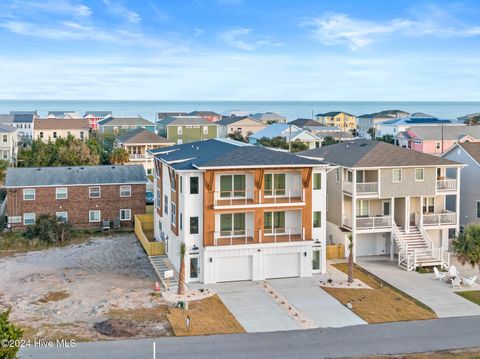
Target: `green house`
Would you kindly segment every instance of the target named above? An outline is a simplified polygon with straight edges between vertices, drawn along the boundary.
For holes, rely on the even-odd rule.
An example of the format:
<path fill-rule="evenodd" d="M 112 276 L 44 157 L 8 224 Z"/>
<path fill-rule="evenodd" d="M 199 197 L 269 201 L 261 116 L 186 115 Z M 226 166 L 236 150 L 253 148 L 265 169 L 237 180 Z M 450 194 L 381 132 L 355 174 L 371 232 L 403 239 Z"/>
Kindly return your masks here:
<path fill-rule="evenodd" d="M 219 137 L 219 127 L 216 123 L 208 121 L 198 116 L 169 116 L 158 122 L 157 123 L 158 134 L 177 144 L 180 144 L 217 138 Z"/>

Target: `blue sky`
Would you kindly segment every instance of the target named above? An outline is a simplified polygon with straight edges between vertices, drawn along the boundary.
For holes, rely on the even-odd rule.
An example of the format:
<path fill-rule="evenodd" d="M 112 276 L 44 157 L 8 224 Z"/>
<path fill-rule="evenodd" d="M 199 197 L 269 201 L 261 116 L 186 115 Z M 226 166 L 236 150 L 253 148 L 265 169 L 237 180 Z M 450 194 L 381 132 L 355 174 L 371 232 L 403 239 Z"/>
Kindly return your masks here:
<path fill-rule="evenodd" d="M 36 0 L 0 0 L 0 99 L 121 99 L 175 100 L 480 100 L 480 1 L 464 1 L 348 0 L 275 1 L 223 0 Z"/>

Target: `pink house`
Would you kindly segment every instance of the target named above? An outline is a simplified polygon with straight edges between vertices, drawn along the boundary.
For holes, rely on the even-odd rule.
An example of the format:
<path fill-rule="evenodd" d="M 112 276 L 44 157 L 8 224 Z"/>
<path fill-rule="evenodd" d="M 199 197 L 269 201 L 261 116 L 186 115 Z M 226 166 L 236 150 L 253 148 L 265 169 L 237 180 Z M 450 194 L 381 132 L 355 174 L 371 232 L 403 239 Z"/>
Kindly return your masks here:
<path fill-rule="evenodd" d="M 480 142 L 480 126 L 467 126 L 463 124 L 453 125 L 443 126 L 439 125 L 429 126 L 418 126 L 412 127 L 404 131 L 398 133 L 395 139 L 397 145 L 401 147 L 408 148 L 416 151 L 438 156 L 447 151 L 457 143 L 474 142 Z"/>

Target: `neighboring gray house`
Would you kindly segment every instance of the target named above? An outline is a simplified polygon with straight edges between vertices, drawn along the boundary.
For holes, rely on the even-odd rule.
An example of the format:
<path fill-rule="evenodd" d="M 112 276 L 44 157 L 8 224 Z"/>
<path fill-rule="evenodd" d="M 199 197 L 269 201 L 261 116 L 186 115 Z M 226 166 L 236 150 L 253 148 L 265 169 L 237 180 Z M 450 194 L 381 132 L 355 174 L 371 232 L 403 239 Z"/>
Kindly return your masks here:
<path fill-rule="evenodd" d="M 480 173 L 480 143 L 465 142 L 463 143 L 456 144 L 441 156 L 446 159 L 462 163 L 466 165 L 462 171 L 460 191 L 460 225 L 463 226 L 473 222 L 480 222 L 480 189 L 479 185 Z"/>
<path fill-rule="evenodd" d="M 111 116 L 103 119 L 97 122 L 99 132 L 102 134 L 108 133 L 116 135 L 120 133 L 125 132 L 139 128 L 145 129 L 153 133 L 156 133 L 156 127 L 154 123 L 143 118 L 139 116 L 137 117 L 117 117 Z"/>
<path fill-rule="evenodd" d="M 276 123 L 285 123 L 287 122 L 287 118 L 278 114 L 271 112 L 266 112 L 262 113 L 256 113 L 249 116 L 250 117 L 256 120 L 265 124 Z"/>
<path fill-rule="evenodd" d="M 17 128 L 6 124 L 0 124 L 0 159 L 7 161 L 11 163 L 15 163 L 17 158 L 18 148 L 18 132 Z"/>

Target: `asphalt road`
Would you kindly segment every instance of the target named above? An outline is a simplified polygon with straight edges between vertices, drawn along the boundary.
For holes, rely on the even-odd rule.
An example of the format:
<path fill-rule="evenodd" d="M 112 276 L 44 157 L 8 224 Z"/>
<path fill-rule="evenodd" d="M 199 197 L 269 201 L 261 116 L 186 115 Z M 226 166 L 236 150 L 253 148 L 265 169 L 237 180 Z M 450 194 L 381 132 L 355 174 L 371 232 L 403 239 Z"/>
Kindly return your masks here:
<path fill-rule="evenodd" d="M 113 358 L 118 359 L 145 358 L 186 358 L 190 359 L 203 358 L 226 358 L 230 359 L 241 358 L 303 358 L 330 358 L 422 352 L 480 347 L 480 316 L 438 319 L 432 320 L 354 326 L 341 328 L 304 330 L 280 332 L 206 336 L 198 337 L 177 337 L 86 343 L 80 343 L 74 348 L 21 348 L 20 358 L 51 359 L 80 359 Z M 156 357 L 152 354 L 154 341 L 156 346 Z"/>

